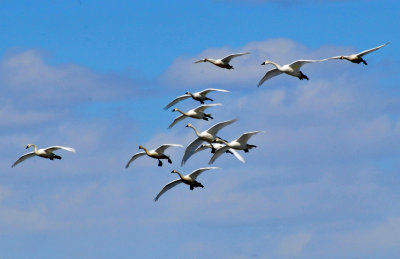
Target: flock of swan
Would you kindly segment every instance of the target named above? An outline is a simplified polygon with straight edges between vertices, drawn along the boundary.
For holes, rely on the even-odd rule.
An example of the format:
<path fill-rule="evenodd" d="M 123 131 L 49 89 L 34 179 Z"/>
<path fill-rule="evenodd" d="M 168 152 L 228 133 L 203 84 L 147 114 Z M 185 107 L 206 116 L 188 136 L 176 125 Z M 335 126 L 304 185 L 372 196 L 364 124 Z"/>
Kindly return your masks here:
<path fill-rule="evenodd" d="M 234 155 L 238 160 L 244 163 L 244 159 L 237 151 L 244 151 L 246 154 L 251 149 L 257 147 L 248 143 L 249 139 L 253 136 L 264 131 L 253 131 L 244 133 L 237 139 L 230 141 L 225 140 L 217 135 L 221 130 L 237 121 L 237 119 L 233 119 L 217 123 L 205 131 L 199 132 L 196 127 L 189 123 L 185 126 L 193 129 L 197 137 L 186 147 L 181 163 L 182 167 L 190 157 L 199 152 L 204 150 L 211 149 L 212 156 L 209 161 L 210 165 L 214 163 L 220 156 L 226 153 Z M 368 63 L 362 57 L 387 45 L 386 43 L 377 47 L 366 50 L 356 54 L 336 56 L 319 60 L 297 60 L 289 64 L 281 65 L 269 60 L 264 61 L 261 65 L 272 65 L 276 68 L 267 71 L 258 83 L 258 87 L 262 85 L 267 80 L 283 73 L 301 79 L 310 79 L 299 69 L 305 64 L 337 59 L 343 59 L 357 64 L 362 63 L 366 65 Z M 181 121 L 187 118 L 206 120 L 213 119 L 212 115 L 204 112 L 206 109 L 223 105 L 219 103 L 215 104 L 205 104 L 205 101 L 215 101 L 207 96 L 210 92 L 230 92 L 223 89 L 210 88 L 197 92 L 187 92 L 183 95 L 177 97 L 164 107 L 165 111 L 182 101 L 190 98 L 196 101 L 200 102 L 200 106 L 185 112 L 175 107 L 172 111 L 181 113 L 167 128 L 171 128 Z M 217 167 L 207 167 L 197 169 L 187 175 L 183 175 L 175 169 L 171 173 L 177 173 L 179 178 L 165 185 L 154 199 L 156 201 L 167 191 L 179 184 L 183 183 L 190 186 L 190 190 L 199 187 L 205 187 L 196 179 L 200 174 L 211 169 L 217 169 Z M 130 158 L 125 167 L 128 168 L 133 161 L 140 157 L 145 156 L 158 160 L 158 166 L 162 167 L 163 164 L 161 160 L 166 160 L 172 165 L 172 159 L 164 152 L 170 147 L 185 147 L 180 144 L 164 144 L 156 148 L 149 150 L 141 145 L 139 147 L 142 151 L 135 154 Z M 75 153 L 75 148 L 60 146 L 53 146 L 39 150 L 35 144 L 27 144 L 26 149 L 33 146 L 34 150 L 23 155 L 14 162 L 11 167 L 13 167 L 27 159 L 36 156 L 52 160 L 57 159 L 63 158 L 53 152 L 60 149 Z M 234 69 L 230 62 L 234 58 L 251 53 L 248 52 L 244 53 L 238 53 L 229 55 L 223 58 L 217 59 L 206 58 L 193 62 L 196 63 L 209 62 L 221 68 L 228 69 Z"/>

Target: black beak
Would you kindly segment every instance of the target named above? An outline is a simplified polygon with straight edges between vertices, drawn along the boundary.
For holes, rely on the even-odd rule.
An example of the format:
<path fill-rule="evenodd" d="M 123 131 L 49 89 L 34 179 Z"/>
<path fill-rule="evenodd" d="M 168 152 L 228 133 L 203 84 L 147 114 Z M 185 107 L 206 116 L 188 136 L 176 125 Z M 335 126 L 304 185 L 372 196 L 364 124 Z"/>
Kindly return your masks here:
<path fill-rule="evenodd" d="M 265 62 L 264 62 L 262 63 L 261 64 L 261 65 L 265 65 Z"/>
<path fill-rule="evenodd" d="M 187 124 L 185 127 L 189 127 Z"/>
<path fill-rule="evenodd" d="M 26 146 L 26 149 L 30 148 L 28 147 L 30 146 Z"/>

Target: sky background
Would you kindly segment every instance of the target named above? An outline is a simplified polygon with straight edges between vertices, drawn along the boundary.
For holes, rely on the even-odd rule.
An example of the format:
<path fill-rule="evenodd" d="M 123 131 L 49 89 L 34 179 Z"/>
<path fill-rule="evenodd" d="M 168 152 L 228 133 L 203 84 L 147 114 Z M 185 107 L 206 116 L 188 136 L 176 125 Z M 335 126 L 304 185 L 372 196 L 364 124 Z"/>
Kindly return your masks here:
<path fill-rule="evenodd" d="M 110 1 L 7 1 L 0 10 L 0 52 L 0 116 L 0 258 L 359 258 L 396 258 L 400 256 L 400 102 L 399 1 L 357 0 L 297 0 Z M 195 137 L 193 130 L 183 127 L 189 122 L 203 130 L 218 122 L 235 118 L 240 120 L 219 132 L 219 136 L 231 141 L 247 131 L 264 130 L 248 142 L 258 146 L 244 155 L 245 165 L 229 155 L 222 156 L 213 164 L 221 169 L 204 172 L 198 179 L 205 187 L 190 191 L 188 186 L 180 185 L 165 193 L 156 203 L 153 199 L 166 183 L 177 178 L 171 172 L 174 168 L 185 174 L 208 165 L 210 152 L 197 153 L 180 167 L 184 148 L 171 148 L 167 150 L 173 162 L 157 168 L 157 161 L 146 157 L 135 160 L 127 170 L 123 167 L 141 144 L 152 149 L 164 143 L 189 144 Z M 210 87 L 226 89 L 232 93 L 212 93 L 208 96 L 224 106 L 209 108 L 215 119 L 210 122 L 187 119 L 168 130 L 168 126 L 178 114 L 161 109 L 172 100 L 187 91 L 198 91 Z M 387 46 L 366 56 L 368 66 L 338 60 L 306 65 L 301 69 L 311 80 L 306 81 L 284 75 L 271 79 L 257 89 L 257 83 L 270 67 L 259 65 L 268 58 L 282 65 L 298 59 L 318 59 L 361 52 L 389 41 Z M 57 145 L 74 147 L 78 152 L 57 151 L 64 159 L 54 161 L 34 157 L 10 169 L 11 164 L 23 154 L 28 143 L 36 143 L 39 148 Z M 248 52 L 252 54 L 232 60 L 233 70 L 224 70 L 208 63 L 192 64 L 195 60 L 207 57 L 216 58 L 235 52 Z M 194 100 L 185 100 L 176 105 L 184 111 L 198 106 Z"/>

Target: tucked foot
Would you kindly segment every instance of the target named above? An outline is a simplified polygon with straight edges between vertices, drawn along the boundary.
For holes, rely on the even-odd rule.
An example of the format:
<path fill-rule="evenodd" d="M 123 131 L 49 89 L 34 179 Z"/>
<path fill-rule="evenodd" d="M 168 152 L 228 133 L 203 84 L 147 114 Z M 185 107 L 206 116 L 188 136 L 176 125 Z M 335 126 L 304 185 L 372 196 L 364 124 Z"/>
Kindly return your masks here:
<path fill-rule="evenodd" d="M 163 162 L 162 164 L 161 160 L 157 160 L 159 161 L 158 166 L 161 167 L 162 167 Z"/>
<path fill-rule="evenodd" d="M 169 164 L 172 164 L 172 160 L 169 158 L 167 158 Z"/>
<path fill-rule="evenodd" d="M 246 153 L 250 151 L 248 149 L 244 149 L 245 154 Z"/>
<path fill-rule="evenodd" d="M 365 64 L 363 65 L 368 65 L 366 61 L 362 59 L 362 61 L 361 62 Z"/>
<path fill-rule="evenodd" d="M 203 117 L 203 120 L 208 121 L 208 118 L 207 117 Z"/>

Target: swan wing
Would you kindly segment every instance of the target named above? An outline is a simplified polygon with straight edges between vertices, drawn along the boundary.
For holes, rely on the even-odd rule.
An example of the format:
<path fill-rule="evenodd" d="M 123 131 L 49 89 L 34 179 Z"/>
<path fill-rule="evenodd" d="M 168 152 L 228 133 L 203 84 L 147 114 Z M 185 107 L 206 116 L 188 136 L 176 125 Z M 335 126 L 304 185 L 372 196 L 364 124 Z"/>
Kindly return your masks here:
<path fill-rule="evenodd" d="M 235 150 L 231 148 L 228 150 L 233 153 L 233 154 L 237 159 L 243 163 L 245 163 L 245 161 L 243 157 Z"/>
<path fill-rule="evenodd" d="M 238 142 L 242 144 L 248 143 L 246 142 L 254 135 L 258 133 L 262 132 L 264 131 L 254 131 L 252 132 L 248 132 L 243 134 L 237 139 L 235 140 Z"/>
<path fill-rule="evenodd" d="M 178 180 L 175 180 L 165 185 L 163 188 L 154 199 L 155 203 L 159 198 L 160 196 L 170 189 L 181 183 L 182 183 L 181 179 L 176 179 Z"/>
<path fill-rule="evenodd" d="M 137 153 L 133 155 L 126 165 L 125 168 L 128 168 L 131 162 L 132 162 L 139 157 L 146 155 L 147 154 L 143 151 L 138 153 Z"/>
<path fill-rule="evenodd" d="M 222 147 L 215 151 L 215 152 L 211 158 L 209 162 L 209 164 L 213 164 L 215 160 L 221 156 L 223 154 L 230 149 L 228 146 L 224 146 L 226 147 Z"/>
<path fill-rule="evenodd" d="M 182 145 L 178 144 L 164 144 L 162 145 L 156 149 L 155 148 L 155 152 L 160 153 L 164 153 L 165 150 L 170 147 L 183 147 Z"/>
<path fill-rule="evenodd" d="M 187 119 L 187 116 L 182 114 L 176 118 L 175 119 L 169 126 L 168 128 L 170 129 L 171 128 L 176 124 L 181 121 L 185 119 L 186 117 Z"/>
<path fill-rule="evenodd" d="M 220 129 L 221 130 L 224 127 L 229 125 L 237 121 L 237 119 L 232 119 L 234 120 L 230 120 L 218 123 L 213 126 L 207 130 L 207 132 L 213 135 L 216 135 Z"/>
<path fill-rule="evenodd" d="M 295 70 L 301 69 L 299 68 L 305 64 L 310 63 L 320 62 L 325 60 L 298 60 L 293 62 L 292 63 L 288 65 Z"/>
<path fill-rule="evenodd" d="M 207 167 L 205 168 L 200 168 L 196 170 L 195 169 L 192 173 L 191 172 L 188 176 L 195 180 L 196 180 L 196 179 L 199 175 L 205 171 L 212 169 L 218 169 L 218 167 Z"/>
<path fill-rule="evenodd" d="M 213 91 L 226 92 L 230 92 L 230 91 L 222 89 L 208 88 L 199 92 L 198 93 L 203 96 L 207 95 L 208 93 Z"/>
<path fill-rule="evenodd" d="M 250 53 L 248 52 L 244 53 L 238 53 L 229 55 L 221 59 L 221 61 L 225 63 L 229 63 L 231 60 L 232 59 L 236 57 L 248 54 Z"/>
<path fill-rule="evenodd" d="M 357 54 L 356 55 L 360 57 L 361 57 L 367 54 L 377 50 L 387 45 L 388 44 L 390 43 L 388 42 L 384 44 L 377 47 L 366 50 Z"/>
<path fill-rule="evenodd" d="M 15 167 L 18 164 L 31 157 L 35 156 L 37 155 L 33 152 L 28 152 L 30 153 L 27 153 L 23 155 L 15 162 L 14 163 L 11 167 Z"/>
<path fill-rule="evenodd" d="M 259 82 L 257 86 L 259 87 L 260 86 L 267 80 L 278 75 L 282 73 L 282 72 L 275 68 L 276 69 L 269 70 Z"/>
<path fill-rule="evenodd" d="M 183 157 L 181 162 L 181 166 L 183 166 L 188 159 L 194 154 L 196 149 L 203 141 L 201 138 L 197 138 L 193 141 L 192 141 L 186 149 Z"/>
<path fill-rule="evenodd" d="M 218 106 L 222 106 L 222 104 L 218 103 L 216 104 L 207 104 L 201 105 L 194 109 L 192 110 L 197 113 L 200 112 L 205 112 L 203 111 L 210 107 Z"/>
<path fill-rule="evenodd" d="M 333 56 L 335 57 L 326 58 L 319 61 L 325 61 L 335 59 L 339 59 L 343 56 Z"/>
<path fill-rule="evenodd" d="M 74 148 L 61 146 L 53 146 L 51 147 L 50 147 L 43 149 L 47 152 L 52 152 L 56 150 L 61 149 L 66 150 L 72 152 L 76 152 L 76 150 Z"/>
<path fill-rule="evenodd" d="M 188 94 L 185 94 L 177 97 L 167 105 L 164 108 L 164 110 L 166 110 L 170 108 L 170 107 L 183 100 L 192 97 Z"/>

